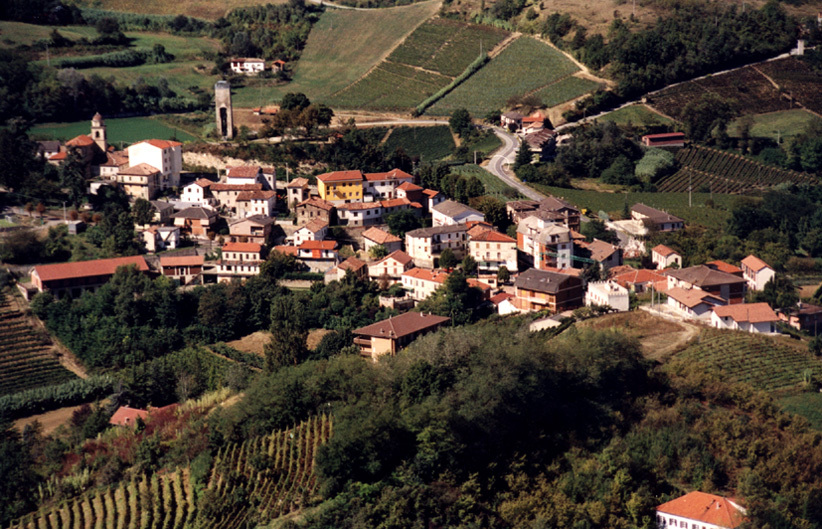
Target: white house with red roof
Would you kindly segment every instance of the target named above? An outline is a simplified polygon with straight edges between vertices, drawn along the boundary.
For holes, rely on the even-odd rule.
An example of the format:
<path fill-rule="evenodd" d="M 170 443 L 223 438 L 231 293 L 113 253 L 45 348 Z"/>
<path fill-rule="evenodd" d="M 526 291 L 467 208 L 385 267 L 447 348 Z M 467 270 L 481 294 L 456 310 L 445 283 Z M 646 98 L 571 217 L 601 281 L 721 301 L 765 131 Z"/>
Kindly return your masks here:
<path fill-rule="evenodd" d="M 299 246 L 306 241 L 320 241 L 325 240 L 328 234 L 328 229 L 329 225 L 327 221 L 318 218 L 310 221 L 301 227 L 288 238 L 293 242 L 293 246 Z"/>
<path fill-rule="evenodd" d="M 274 216 L 276 205 L 276 192 L 272 190 L 256 190 L 254 191 L 246 191 L 239 193 L 236 199 L 237 214 L 241 217 L 247 217 L 257 215 L 268 217 Z"/>
<path fill-rule="evenodd" d="M 760 303 L 740 304 L 714 307 L 711 317 L 711 325 L 717 328 L 743 331 L 753 333 L 771 334 L 778 333 L 776 325 L 780 318 L 767 303 L 761 302 Z"/>
<path fill-rule="evenodd" d="M 148 264 L 142 256 L 125 257 L 76 262 L 41 265 L 35 266 L 31 273 L 31 284 L 40 292 L 49 291 L 58 299 L 67 295 L 77 297 L 87 290 L 94 291 L 109 280 L 120 266 L 135 266 L 138 271 L 145 273 L 149 272 Z"/>
<path fill-rule="evenodd" d="M 445 272 L 420 268 L 413 268 L 401 274 L 401 280 L 403 288 L 409 293 L 409 297 L 417 301 L 421 301 L 425 299 L 435 292 L 438 288 L 444 284 L 448 276 Z"/>
<path fill-rule="evenodd" d="M 660 505 L 656 509 L 656 520 L 658 529 L 734 529 L 746 522 L 747 510 L 732 500 L 716 495 L 695 491 Z"/>
<path fill-rule="evenodd" d="M 369 277 L 375 280 L 387 279 L 392 283 L 400 282 L 402 274 L 415 267 L 412 257 L 401 250 L 395 250 L 383 258 L 368 265 L 368 273 Z"/>
<path fill-rule="evenodd" d="M 193 205 L 198 205 L 204 207 L 214 207 L 217 202 L 211 193 L 210 186 L 216 183 L 206 178 L 200 178 L 195 181 L 183 187 L 181 195 L 181 202 Z"/>
<path fill-rule="evenodd" d="M 297 247 L 297 259 L 309 267 L 312 271 L 319 272 L 324 272 L 336 265 L 339 260 L 339 256 L 336 250 L 337 246 L 337 242 L 333 240 L 325 240 L 323 241 L 305 241 Z"/>
<path fill-rule="evenodd" d="M 144 163 L 157 169 L 160 173 L 159 183 L 161 190 L 180 186 L 180 173 L 182 169 L 182 143 L 175 141 L 150 139 L 133 144 L 127 148 L 129 163 L 132 167 Z"/>
<path fill-rule="evenodd" d="M 773 268 L 754 255 L 750 255 L 741 261 L 741 267 L 743 272 L 743 276 L 746 280 L 750 289 L 760 291 L 764 289 L 765 284 L 775 276 L 775 272 Z"/>
<path fill-rule="evenodd" d="M 336 205 L 337 220 L 339 225 L 360 226 L 378 224 L 382 221 L 383 208 L 381 202 L 351 202 Z"/>
<path fill-rule="evenodd" d="M 682 256 L 674 250 L 664 245 L 660 244 L 653 248 L 651 254 L 652 261 L 658 270 L 662 270 L 675 265 L 676 267 L 681 268 L 682 266 Z"/>
<path fill-rule="evenodd" d="M 363 191 L 364 195 L 368 195 L 372 196 L 374 200 L 393 199 L 398 197 L 397 190 L 400 186 L 406 183 L 413 184 L 414 177 L 411 175 L 399 169 L 394 169 L 390 171 L 379 173 L 368 173 L 364 174 Z"/>
<path fill-rule="evenodd" d="M 503 265 L 512 273 L 518 272 L 517 253 L 517 240 L 492 229 L 486 229 L 475 235 L 472 235 L 468 243 L 468 253 L 477 261 L 479 272 L 497 272 Z"/>
<path fill-rule="evenodd" d="M 668 277 L 655 271 L 646 269 L 639 269 L 625 272 L 615 275 L 612 279 L 622 286 L 636 293 L 642 293 L 652 288 L 658 291 L 663 291 L 667 290 Z"/>
<path fill-rule="evenodd" d="M 225 282 L 229 281 L 235 277 L 248 277 L 259 274 L 260 269 L 260 265 L 263 260 L 262 254 L 263 248 L 260 244 L 248 242 L 243 243 L 239 242 L 229 242 L 222 246 L 221 251 L 221 258 L 219 262 L 217 270 L 218 274 L 218 282 Z"/>
<path fill-rule="evenodd" d="M 673 309 L 686 318 L 707 320 L 712 316 L 712 310 L 716 307 L 726 305 L 727 301 L 718 296 L 696 288 L 690 289 L 686 289 L 679 287 L 672 287 L 667 290 L 667 303 L 669 307 Z"/>
<path fill-rule="evenodd" d="M 250 165 L 244 166 L 227 166 L 225 183 L 232 185 L 262 184 L 264 189 L 271 189 L 268 180 L 265 178 L 262 166 Z"/>
<path fill-rule="evenodd" d="M 376 246 L 383 246 L 388 253 L 403 249 L 402 248 L 402 239 L 386 231 L 376 227 L 371 227 L 363 232 L 362 235 L 364 243 L 364 250 L 367 252 Z"/>

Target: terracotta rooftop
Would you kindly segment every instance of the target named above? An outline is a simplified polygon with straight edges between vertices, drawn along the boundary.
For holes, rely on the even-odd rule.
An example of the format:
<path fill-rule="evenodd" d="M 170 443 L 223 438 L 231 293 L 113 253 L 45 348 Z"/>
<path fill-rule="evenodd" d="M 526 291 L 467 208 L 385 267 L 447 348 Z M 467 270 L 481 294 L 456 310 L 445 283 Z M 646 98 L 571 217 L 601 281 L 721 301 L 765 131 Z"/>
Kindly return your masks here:
<path fill-rule="evenodd" d="M 329 226 L 329 223 L 326 221 L 318 218 L 312 220 L 304 225 L 299 229 L 306 229 L 312 233 L 316 233 Z"/>
<path fill-rule="evenodd" d="M 749 255 L 741 261 L 741 264 L 749 268 L 755 272 L 759 272 L 761 270 L 765 268 L 771 268 L 769 265 L 757 257 L 753 255 Z"/>
<path fill-rule="evenodd" d="M 94 140 L 88 135 L 83 134 L 71 139 L 66 142 L 66 145 L 70 147 L 81 147 L 90 146 L 95 144 Z"/>
<path fill-rule="evenodd" d="M 244 242 L 246 243 L 238 242 L 227 242 L 222 247 L 223 252 L 229 251 L 236 252 L 248 252 L 259 253 L 262 251 L 262 247 L 259 243 Z"/>
<path fill-rule="evenodd" d="M 473 278 L 467 278 L 466 281 L 469 287 L 473 287 L 478 288 L 483 291 L 488 291 L 494 289 L 490 285 Z"/>
<path fill-rule="evenodd" d="M 142 419 L 144 422 L 148 416 L 148 411 L 146 410 L 133 408 L 126 406 L 122 406 L 116 410 L 116 411 L 109 420 L 109 424 L 119 426 L 131 426 L 135 425 L 138 418 Z"/>
<path fill-rule="evenodd" d="M 710 262 L 704 263 L 708 266 L 719 271 L 734 275 L 742 276 L 742 269 L 738 267 L 723 261 L 719 260 L 715 260 Z"/>
<path fill-rule="evenodd" d="M 355 272 L 362 269 L 368 265 L 365 262 L 353 256 L 348 258 L 342 262 L 337 266 L 338 269 L 343 271 L 348 270 Z"/>
<path fill-rule="evenodd" d="M 320 175 L 317 176 L 317 179 L 322 182 L 358 181 L 363 181 L 363 173 L 358 170 L 350 170 L 348 171 L 339 171 L 331 172 Z"/>
<path fill-rule="evenodd" d="M 653 270 L 644 269 L 640 269 L 616 275 L 613 279 L 622 286 L 627 287 L 634 284 L 651 283 L 663 282 L 667 284 L 667 276 L 659 273 Z"/>
<path fill-rule="evenodd" d="M 353 334 L 370 336 L 380 338 L 399 338 L 428 329 L 433 329 L 449 321 L 450 318 L 432 315 L 419 312 L 408 312 L 401 315 L 378 322 L 371 325 L 354 330 Z"/>
<path fill-rule="evenodd" d="M 135 265 L 139 271 L 146 272 L 150 270 L 145 260 L 142 256 L 131 256 L 116 258 L 42 265 L 35 266 L 34 269 L 42 281 L 49 281 L 111 275 L 115 273 L 118 267 L 123 266 Z"/>
<path fill-rule="evenodd" d="M 274 251 L 287 255 L 298 256 L 298 248 L 294 246 L 286 245 L 279 245 L 274 247 Z"/>
<path fill-rule="evenodd" d="M 306 178 L 299 177 L 294 179 L 285 186 L 288 188 L 301 188 L 308 185 L 310 181 Z"/>
<path fill-rule="evenodd" d="M 471 237 L 471 241 L 486 242 L 512 243 L 516 243 L 516 240 L 506 235 L 494 230 L 487 229 L 480 233 Z"/>
<path fill-rule="evenodd" d="M 362 233 L 363 238 L 365 238 L 378 244 L 394 243 L 401 242 L 402 240 L 388 232 L 375 227 L 371 227 Z"/>
<path fill-rule="evenodd" d="M 396 188 L 407 192 L 408 191 L 420 191 L 424 189 L 422 187 L 417 185 L 410 182 L 405 182 Z"/>
<path fill-rule="evenodd" d="M 191 256 L 160 256 L 160 263 L 162 267 L 171 266 L 194 266 L 203 265 L 204 261 L 204 256 L 193 255 Z"/>
<path fill-rule="evenodd" d="M 732 529 L 741 525 L 745 520 L 746 511 L 735 503 L 720 496 L 695 491 L 656 507 L 657 512 L 681 517 L 707 524 Z"/>
<path fill-rule="evenodd" d="M 197 185 L 203 188 L 207 188 L 215 184 L 215 182 L 211 180 L 204 178 L 200 178 L 193 182 L 194 185 Z"/>
<path fill-rule="evenodd" d="M 181 146 L 183 144 L 176 141 L 164 140 L 152 139 L 137 142 L 131 146 L 142 144 L 140 143 L 146 143 L 155 147 L 162 149 L 173 147 Z"/>
<path fill-rule="evenodd" d="M 336 206 L 338 210 L 353 211 L 358 211 L 374 209 L 378 209 L 382 207 L 381 202 L 352 202 L 348 203 L 340 204 Z"/>
<path fill-rule="evenodd" d="M 299 204 L 298 203 L 298 207 L 303 206 L 312 206 L 329 211 L 335 209 L 334 204 L 319 198 L 312 197 Z"/>
<path fill-rule="evenodd" d="M 676 251 L 664 245 L 661 244 L 654 247 L 652 251 L 662 256 L 663 257 L 667 257 L 673 254 L 679 254 Z"/>
<path fill-rule="evenodd" d="M 726 284 L 745 283 L 745 279 L 728 273 L 713 269 L 704 265 L 700 265 L 677 270 L 666 271 L 668 275 L 699 287 L 716 286 Z"/>
<path fill-rule="evenodd" d="M 510 293 L 502 292 L 490 297 L 490 301 L 496 305 L 498 305 L 506 300 L 515 298 L 515 296 Z"/>
<path fill-rule="evenodd" d="M 133 166 L 120 170 L 119 175 L 139 176 L 148 176 L 160 173 L 160 170 L 154 167 L 147 163 L 140 163 L 140 164 Z"/>
<path fill-rule="evenodd" d="M 319 241 L 315 241 L 311 240 L 302 242 L 298 249 L 305 250 L 333 250 L 337 247 L 337 242 L 333 240 Z"/>
<path fill-rule="evenodd" d="M 415 279 L 437 282 L 441 284 L 444 283 L 448 276 L 448 273 L 419 268 L 414 268 L 403 273 L 402 276 L 406 276 Z"/>
<path fill-rule="evenodd" d="M 404 205 L 411 205 L 410 201 L 406 198 L 396 198 L 392 199 L 384 200 L 380 201 L 380 203 L 383 208 L 387 208 L 398 207 Z"/>
<path fill-rule="evenodd" d="M 738 304 L 714 307 L 714 311 L 720 318 L 729 317 L 737 322 L 759 323 L 777 321 L 779 318 L 767 303 L 761 302 L 760 303 Z"/>
<path fill-rule="evenodd" d="M 388 172 L 374 173 L 368 173 L 364 175 L 364 178 L 369 181 L 380 181 L 398 179 L 409 179 L 413 180 L 413 176 L 399 169 L 394 169 Z"/>
<path fill-rule="evenodd" d="M 396 260 L 398 262 L 403 265 L 407 265 L 409 263 L 413 261 L 412 257 L 403 251 L 401 250 L 396 250 L 383 258 L 371 264 L 377 265 L 382 263 L 390 259 Z"/>
<path fill-rule="evenodd" d="M 238 201 L 265 200 L 269 200 L 272 198 L 276 197 L 276 192 L 272 190 L 256 190 L 254 191 L 244 191 L 239 193 L 236 199 Z"/>
<path fill-rule="evenodd" d="M 226 166 L 226 172 L 227 176 L 231 178 L 253 178 L 257 176 L 261 171 L 261 166 Z"/>
<path fill-rule="evenodd" d="M 667 290 L 666 294 L 670 297 L 689 308 L 693 308 L 703 303 L 714 305 L 724 305 L 726 301 L 721 298 L 698 289 L 684 289 L 679 287 L 675 287 Z"/>
<path fill-rule="evenodd" d="M 441 193 L 439 191 L 428 189 L 424 189 L 422 193 L 426 195 L 430 198 L 432 198 L 437 196 Z"/>

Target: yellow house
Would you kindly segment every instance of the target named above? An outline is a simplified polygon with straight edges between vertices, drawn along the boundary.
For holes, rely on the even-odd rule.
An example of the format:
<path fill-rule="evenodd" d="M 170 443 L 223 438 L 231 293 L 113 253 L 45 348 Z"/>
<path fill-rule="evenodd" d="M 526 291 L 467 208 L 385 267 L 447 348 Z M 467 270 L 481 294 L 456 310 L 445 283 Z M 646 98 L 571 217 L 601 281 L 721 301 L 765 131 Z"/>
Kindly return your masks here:
<path fill-rule="evenodd" d="M 348 171 L 338 171 L 322 174 L 317 177 L 318 185 L 318 191 L 321 199 L 334 203 L 348 203 L 354 201 L 361 201 L 363 197 L 363 173 L 358 170 L 352 170 Z"/>

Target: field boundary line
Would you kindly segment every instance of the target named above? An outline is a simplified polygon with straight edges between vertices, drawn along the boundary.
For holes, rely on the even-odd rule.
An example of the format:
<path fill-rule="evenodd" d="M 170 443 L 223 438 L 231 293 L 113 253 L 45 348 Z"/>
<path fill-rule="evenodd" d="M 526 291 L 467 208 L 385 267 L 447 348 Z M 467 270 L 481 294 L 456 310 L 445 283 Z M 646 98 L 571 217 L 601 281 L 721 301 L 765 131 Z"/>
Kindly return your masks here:
<path fill-rule="evenodd" d="M 590 80 L 602 83 L 609 87 L 613 88 L 617 84 L 613 80 L 602 78 L 593 74 L 588 67 L 574 57 L 569 53 L 559 48 L 547 39 L 537 36 L 532 36 L 538 41 L 547 45 L 560 53 L 576 65 L 581 72 L 588 76 Z"/>
<path fill-rule="evenodd" d="M 569 74 L 544 85 L 531 90 L 522 95 L 523 97 L 527 97 L 532 95 L 538 92 L 551 86 L 567 79 L 575 76 L 576 71 L 574 74 Z"/>
<path fill-rule="evenodd" d="M 752 65 L 751 68 L 753 70 L 760 74 L 763 77 L 772 84 L 775 89 L 781 92 L 781 88 L 779 84 L 774 81 L 771 77 L 759 69 L 757 65 Z"/>
<path fill-rule="evenodd" d="M 492 59 L 496 57 L 516 40 L 522 36 L 522 32 L 512 32 L 509 36 L 504 39 L 488 52 L 489 59 Z"/>
<path fill-rule="evenodd" d="M 678 122 L 678 120 L 647 104 L 643 103 L 639 103 L 639 106 L 643 106 L 644 107 L 650 111 L 675 122 Z"/>
<path fill-rule="evenodd" d="M 386 133 L 379 143 L 381 144 L 379 145 L 384 145 L 388 140 L 392 134 L 395 129 L 393 127 L 389 127 Z"/>

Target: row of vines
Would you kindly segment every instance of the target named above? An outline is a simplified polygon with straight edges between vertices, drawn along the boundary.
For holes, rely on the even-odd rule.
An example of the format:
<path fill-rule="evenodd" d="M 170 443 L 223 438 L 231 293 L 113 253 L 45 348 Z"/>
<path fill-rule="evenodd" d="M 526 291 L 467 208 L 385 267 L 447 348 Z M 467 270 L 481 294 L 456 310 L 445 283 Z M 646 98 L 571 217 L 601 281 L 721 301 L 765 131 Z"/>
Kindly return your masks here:
<path fill-rule="evenodd" d="M 309 419 L 294 427 L 226 446 L 216 454 L 206 483 L 196 487 L 192 481 L 189 468 L 138 476 L 114 486 L 94 489 L 59 504 L 22 517 L 12 524 L 8 529 L 134 529 L 235 528 L 265 522 L 298 510 L 309 501 L 316 499 L 317 483 L 314 467 L 315 451 L 332 436 L 332 423 L 330 417 L 324 415 Z"/>

